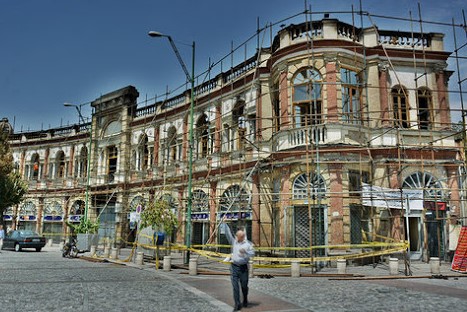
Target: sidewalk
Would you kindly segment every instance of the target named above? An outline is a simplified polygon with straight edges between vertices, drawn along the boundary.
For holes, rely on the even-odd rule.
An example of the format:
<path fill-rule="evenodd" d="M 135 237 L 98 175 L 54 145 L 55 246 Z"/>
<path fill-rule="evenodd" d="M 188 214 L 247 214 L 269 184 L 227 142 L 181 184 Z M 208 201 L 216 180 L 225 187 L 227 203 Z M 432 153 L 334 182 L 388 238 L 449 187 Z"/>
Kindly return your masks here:
<path fill-rule="evenodd" d="M 346 275 L 364 276 L 366 277 L 389 276 L 389 267 L 387 263 L 378 263 L 374 265 L 372 264 L 360 266 L 347 265 Z M 203 272 L 229 275 L 229 265 L 191 253 L 191 258 L 198 258 L 198 270 L 202 276 Z M 411 261 L 408 268 L 409 275 L 414 277 L 421 276 L 432 276 L 430 264 L 422 261 Z M 172 271 L 179 274 L 188 273 L 188 265 L 184 264 L 185 252 L 173 251 L 171 255 Z M 269 275 L 290 276 L 290 268 L 254 268 L 254 276 L 263 277 Z M 301 267 L 301 274 L 306 275 L 313 274 L 313 276 L 323 275 L 324 276 L 337 275 L 337 268 L 331 267 L 327 267 L 317 268 L 312 272 L 310 267 Z M 136 253 L 132 254 L 131 248 L 121 248 L 118 259 L 114 262 L 133 263 Z M 441 260 L 440 271 L 440 275 L 459 275 L 458 273 L 451 271 L 451 264 Z M 405 265 L 403 261 L 399 261 L 399 276 L 405 276 L 406 270 Z M 155 260 L 145 257 L 144 267 L 155 267 Z M 96 251 L 97 258 L 102 258 L 103 254 L 103 248 Z M 88 252 L 83 254 L 86 258 L 92 255 Z M 162 269 L 163 260 L 159 260 L 159 264 Z M 107 259 L 111 261 L 116 259 Z"/>
<path fill-rule="evenodd" d="M 345 281 L 331 281 L 343 275 L 337 275 L 337 268 L 323 267 L 311 277 L 290 278 L 290 268 L 268 268 L 254 269 L 254 277 L 250 282 L 249 307 L 241 310 L 254 312 L 259 311 L 271 311 L 294 312 L 309 311 L 306 307 L 310 307 L 310 288 L 318 289 L 322 287 L 334 289 L 338 294 L 342 294 L 341 288 L 347 289 L 348 285 Z M 188 275 L 188 266 L 184 264 L 184 253 L 174 251 L 171 255 L 172 261 L 172 268 L 170 272 L 165 272 L 161 269 L 156 272 L 178 284 L 185 289 L 202 297 L 209 301 L 217 307 L 219 311 L 232 311 L 233 302 L 228 265 L 193 254 L 191 258 L 198 257 L 198 276 Z M 370 281 L 370 285 L 357 282 L 351 287 L 361 287 L 365 289 L 378 288 L 382 285 L 395 287 L 401 289 L 417 290 L 427 292 L 427 296 L 443 294 L 449 292 L 451 297 L 462 298 L 467 286 L 463 281 L 461 286 L 441 288 L 431 284 L 440 280 L 428 280 L 431 275 L 430 264 L 418 261 L 411 263 L 410 268 L 414 279 L 406 280 L 382 280 Z M 90 253 L 82 254 L 83 259 L 92 259 L 96 261 L 105 261 L 124 265 L 151 272 L 155 272 L 155 261 L 146 259 L 143 265 L 135 264 L 131 249 L 124 248 L 120 250 L 118 259 L 102 258 L 103 249 L 98 249 L 96 257 L 90 257 Z M 347 273 L 343 276 L 390 277 L 388 264 L 381 263 L 375 266 L 371 265 L 361 266 L 347 266 Z M 442 262 L 438 277 L 453 276 L 467 276 L 450 271 L 450 264 Z M 404 264 L 399 262 L 399 274 L 395 278 L 405 278 Z M 310 275 L 311 271 L 310 267 L 302 267 L 300 272 L 304 275 Z M 320 292 L 311 292 L 315 297 Z M 159 264 L 161 268 L 164 262 L 160 260 Z M 308 289 L 307 293 L 303 293 L 304 289 Z M 318 304 L 320 300 L 316 301 L 312 304 Z M 275 276 L 272 280 L 266 279 Z"/>

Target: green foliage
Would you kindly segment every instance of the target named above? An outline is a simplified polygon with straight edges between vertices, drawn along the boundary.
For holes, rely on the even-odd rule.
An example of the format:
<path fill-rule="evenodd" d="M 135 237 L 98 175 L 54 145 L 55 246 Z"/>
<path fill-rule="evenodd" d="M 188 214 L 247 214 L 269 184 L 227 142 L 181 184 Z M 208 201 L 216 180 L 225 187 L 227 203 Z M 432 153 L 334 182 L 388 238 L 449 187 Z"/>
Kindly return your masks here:
<path fill-rule="evenodd" d="M 149 204 L 141 214 L 141 223 L 142 227 L 150 227 L 154 228 L 159 227 L 163 229 L 170 236 L 178 225 L 178 221 L 176 215 L 172 211 L 170 205 L 168 201 L 163 199 L 159 199 L 149 203 Z"/>
<path fill-rule="evenodd" d="M 10 150 L 8 139 L 8 133 L 2 132 L 0 130 L 0 176 L 6 176 L 10 174 L 13 170 L 13 157 Z"/>
<path fill-rule="evenodd" d="M 20 175 L 16 172 L 12 172 L 7 175 L 0 175 L 0 212 L 2 213 L 7 208 L 20 203 L 22 200 L 28 189 L 27 184 L 22 180 Z"/>
<path fill-rule="evenodd" d="M 80 221 L 80 223 L 76 225 L 68 222 L 66 222 L 68 226 L 72 228 L 75 234 L 95 234 L 98 232 L 99 226 L 99 221 L 93 222 L 89 219 L 84 219 L 83 217 Z"/>
<path fill-rule="evenodd" d="M 0 132 L 0 216 L 2 216 L 4 211 L 9 207 L 19 204 L 22 200 L 28 189 L 27 184 L 22 180 L 20 175 L 13 171 L 13 158 L 9 146 L 8 137 L 7 133 Z"/>

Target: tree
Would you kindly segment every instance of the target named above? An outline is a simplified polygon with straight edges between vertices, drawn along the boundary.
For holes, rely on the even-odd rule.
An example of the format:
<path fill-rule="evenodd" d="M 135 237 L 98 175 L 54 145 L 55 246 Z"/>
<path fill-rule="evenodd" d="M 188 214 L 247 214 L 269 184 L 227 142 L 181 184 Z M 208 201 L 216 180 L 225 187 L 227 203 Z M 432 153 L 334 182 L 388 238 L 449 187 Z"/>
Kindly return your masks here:
<path fill-rule="evenodd" d="M 142 227 L 151 227 L 154 229 L 161 229 L 170 236 L 176 228 L 178 224 L 177 216 L 171 210 L 170 204 L 167 200 L 163 199 L 159 199 L 152 202 L 150 202 L 141 215 L 141 223 Z"/>
<path fill-rule="evenodd" d="M 2 131 L 0 134 L 0 218 L 0 223 L 4 226 L 3 214 L 6 209 L 20 203 L 23 199 L 27 191 L 27 184 L 22 179 L 18 172 L 14 172 L 13 157 L 9 145 L 7 132 Z"/>

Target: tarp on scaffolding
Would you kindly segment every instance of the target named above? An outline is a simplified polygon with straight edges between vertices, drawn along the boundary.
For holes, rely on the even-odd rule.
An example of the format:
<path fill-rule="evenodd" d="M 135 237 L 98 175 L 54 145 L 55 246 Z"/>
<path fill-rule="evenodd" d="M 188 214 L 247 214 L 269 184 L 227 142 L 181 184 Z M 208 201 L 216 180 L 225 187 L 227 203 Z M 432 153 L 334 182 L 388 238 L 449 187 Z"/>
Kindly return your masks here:
<path fill-rule="evenodd" d="M 396 209 L 423 210 L 423 190 L 403 189 L 393 189 L 380 187 L 367 184 L 362 184 L 362 205 L 375 207 Z"/>

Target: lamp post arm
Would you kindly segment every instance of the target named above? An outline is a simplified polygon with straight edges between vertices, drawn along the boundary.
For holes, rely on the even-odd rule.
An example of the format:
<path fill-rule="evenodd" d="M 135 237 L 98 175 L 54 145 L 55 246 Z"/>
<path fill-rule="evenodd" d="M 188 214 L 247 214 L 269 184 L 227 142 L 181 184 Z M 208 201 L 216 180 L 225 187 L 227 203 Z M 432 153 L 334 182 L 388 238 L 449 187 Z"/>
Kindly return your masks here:
<path fill-rule="evenodd" d="M 85 123 L 84 117 L 82 115 L 81 111 L 81 107 L 77 105 L 74 106 L 78 113 L 80 119 L 83 124 Z"/>
<path fill-rule="evenodd" d="M 181 66 L 186 76 L 188 81 L 190 81 L 195 78 L 193 77 L 191 77 L 185 64 L 172 38 L 170 37 L 172 36 L 166 36 L 168 39 Z"/>

